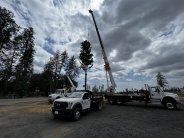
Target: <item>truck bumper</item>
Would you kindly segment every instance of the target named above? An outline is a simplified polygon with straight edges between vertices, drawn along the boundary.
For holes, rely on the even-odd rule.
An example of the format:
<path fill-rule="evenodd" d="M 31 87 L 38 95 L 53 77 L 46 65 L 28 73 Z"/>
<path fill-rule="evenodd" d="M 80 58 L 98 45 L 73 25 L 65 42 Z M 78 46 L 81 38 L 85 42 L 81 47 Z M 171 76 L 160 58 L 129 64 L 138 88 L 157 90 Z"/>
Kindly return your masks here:
<path fill-rule="evenodd" d="M 72 117 L 72 112 L 73 114 L 72 109 L 54 109 L 54 107 L 52 107 L 52 113 L 54 116 L 63 117 Z"/>

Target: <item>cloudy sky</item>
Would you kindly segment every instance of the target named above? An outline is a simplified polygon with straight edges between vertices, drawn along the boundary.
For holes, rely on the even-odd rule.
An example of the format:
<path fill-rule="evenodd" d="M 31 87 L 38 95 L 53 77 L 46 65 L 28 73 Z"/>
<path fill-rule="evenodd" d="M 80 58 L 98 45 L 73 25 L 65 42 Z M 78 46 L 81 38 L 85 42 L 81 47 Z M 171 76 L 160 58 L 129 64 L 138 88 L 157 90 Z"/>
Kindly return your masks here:
<path fill-rule="evenodd" d="M 152 85 L 156 84 L 155 76 L 157 72 L 161 72 L 165 76 L 168 81 L 170 86 L 184 86 L 184 7 L 184 0 L 0 0 L 0 5 L 10 10 L 14 13 L 17 24 L 24 27 L 32 26 L 35 31 L 35 46 L 36 52 L 34 62 L 34 72 L 41 72 L 44 65 L 56 50 L 62 51 L 67 50 L 70 56 L 73 55 L 78 59 L 80 52 L 80 43 L 86 39 L 92 43 L 92 51 L 94 55 L 94 66 L 88 71 L 88 84 L 93 85 L 98 84 L 96 85 L 106 84 L 105 72 L 103 68 L 104 63 L 98 39 L 93 22 L 88 10 L 92 8 L 101 36 L 112 70 L 113 75 L 117 86 L 117 92 L 126 88 L 143 88 L 145 83 Z M 79 88 L 82 87 L 84 80 L 84 74 L 81 70 L 81 74 L 77 80 L 79 81 Z"/>

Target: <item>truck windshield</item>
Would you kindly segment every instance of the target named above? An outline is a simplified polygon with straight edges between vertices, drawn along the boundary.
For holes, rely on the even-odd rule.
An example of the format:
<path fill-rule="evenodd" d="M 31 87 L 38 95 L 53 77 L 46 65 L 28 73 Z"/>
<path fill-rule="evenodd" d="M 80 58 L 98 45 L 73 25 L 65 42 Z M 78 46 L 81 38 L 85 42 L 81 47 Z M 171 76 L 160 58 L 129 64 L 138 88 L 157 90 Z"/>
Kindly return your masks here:
<path fill-rule="evenodd" d="M 152 91 L 155 92 L 160 92 L 159 88 L 157 87 L 151 87 Z"/>
<path fill-rule="evenodd" d="M 84 93 L 77 92 L 73 92 L 73 93 L 68 96 L 68 97 L 73 98 L 81 98 L 83 94 Z"/>

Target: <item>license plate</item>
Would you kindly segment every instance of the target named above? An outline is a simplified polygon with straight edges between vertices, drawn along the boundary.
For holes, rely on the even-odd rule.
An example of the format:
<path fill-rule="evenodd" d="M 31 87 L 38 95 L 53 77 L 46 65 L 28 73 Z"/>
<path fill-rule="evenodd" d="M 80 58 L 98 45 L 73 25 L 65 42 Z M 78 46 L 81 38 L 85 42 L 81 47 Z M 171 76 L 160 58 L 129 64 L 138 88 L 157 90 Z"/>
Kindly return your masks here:
<path fill-rule="evenodd" d="M 54 114 L 58 114 L 58 111 L 55 111 Z"/>

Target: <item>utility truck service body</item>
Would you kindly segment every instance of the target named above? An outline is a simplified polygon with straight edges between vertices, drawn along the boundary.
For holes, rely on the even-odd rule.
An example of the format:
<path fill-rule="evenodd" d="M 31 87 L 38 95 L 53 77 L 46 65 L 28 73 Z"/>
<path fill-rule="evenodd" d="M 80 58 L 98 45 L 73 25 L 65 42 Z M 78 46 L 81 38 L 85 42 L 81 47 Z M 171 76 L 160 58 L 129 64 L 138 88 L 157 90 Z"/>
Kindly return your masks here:
<path fill-rule="evenodd" d="M 57 90 L 53 93 L 49 94 L 48 99 L 49 102 L 51 103 L 56 99 L 63 97 L 64 97 L 64 93 L 65 89 L 55 89 Z"/>
<path fill-rule="evenodd" d="M 161 91 L 163 90 L 159 87 L 148 87 L 148 90 L 143 90 L 139 92 L 135 92 L 131 93 L 126 92 L 123 94 L 111 93 L 113 94 L 107 94 L 106 97 L 109 103 L 112 104 L 122 104 L 127 102 L 138 101 L 142 101 L 146 104 L 144 105 L 151 104 L 157 104 L 164 105 L 165 108 L 172 110 L 177 108 L 177 104 L 180 103 L 180 100 L 178 95 L 177 94 Z"/>
<path fill-rule="evenodd" d="M 50 104 L 51 103 L 55 101 L 53 100 L 57 100 L 56 99 L 68 96 L 70 93 L 68 92 L 70 91 L 66 89 L 68 88 L 64 88 L 62 89 L 57 89 L 56 88 L 55 93 L 53 93 L 48 96 L 48 100 Z M 72 87 L 71 86 L 71 91 L 74 91 L 76 88 L 69 76 L 68 74 L 66 75 Z"/>
<path fill-rule="evenodd" d="M 101 110 L 103 105 L 103 96 L 101 95 L 94 95 L 92 92 L 88 91 L 77 91 L 72 93 L 67 97 L 60 98 L 55 100 L 53 104 L 52 111 L 53 114 L 55 118 L 62 116 L 63 117 L 71 117 L 74 121 L 78 120 L 81 116 L 81 114 L 82 112 L 96 108 L 99 110 Z"/>

